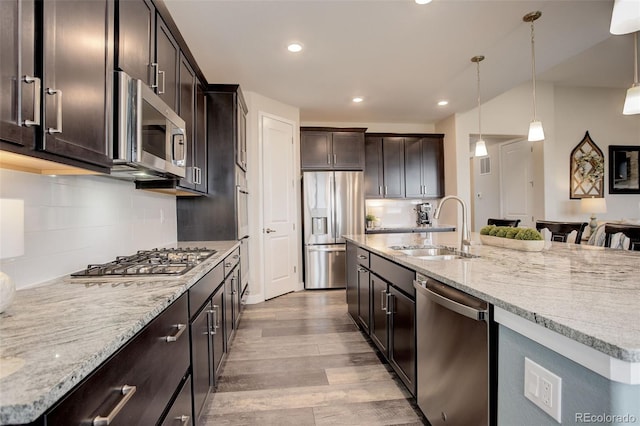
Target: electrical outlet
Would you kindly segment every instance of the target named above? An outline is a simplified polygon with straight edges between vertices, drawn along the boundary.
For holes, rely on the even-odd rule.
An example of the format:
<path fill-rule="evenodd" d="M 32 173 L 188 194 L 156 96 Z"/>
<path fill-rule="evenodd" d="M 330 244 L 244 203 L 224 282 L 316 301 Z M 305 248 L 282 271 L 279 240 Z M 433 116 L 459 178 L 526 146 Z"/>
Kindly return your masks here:
<path fill-rule="evenodd" d="M 559 423 L 561 423 L 561 387 L 562 379 L 558 376 L 529 359 L 525 357 L 524 382 L 524 396 L 553 418 Z"/>

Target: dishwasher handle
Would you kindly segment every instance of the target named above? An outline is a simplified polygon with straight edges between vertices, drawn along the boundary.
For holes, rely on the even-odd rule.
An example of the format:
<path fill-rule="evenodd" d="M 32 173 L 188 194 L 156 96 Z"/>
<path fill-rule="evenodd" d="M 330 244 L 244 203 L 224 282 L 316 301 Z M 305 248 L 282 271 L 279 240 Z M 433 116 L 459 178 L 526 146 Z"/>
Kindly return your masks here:
<path fill-rule="evenodd" d="M 437 289 L 427 288 L 426 283 L 416 280 L 414 283 L 414 287 L 420 291 L 432 301 L 452 311 L 476 321 L 483 321 L 487 318 L 488 309 L 479 309 L 449 298 L 437 292 Z M 466 296 L 474 301 L 477 299 L 460 292 L 455 292 L 462 296 Z"/>

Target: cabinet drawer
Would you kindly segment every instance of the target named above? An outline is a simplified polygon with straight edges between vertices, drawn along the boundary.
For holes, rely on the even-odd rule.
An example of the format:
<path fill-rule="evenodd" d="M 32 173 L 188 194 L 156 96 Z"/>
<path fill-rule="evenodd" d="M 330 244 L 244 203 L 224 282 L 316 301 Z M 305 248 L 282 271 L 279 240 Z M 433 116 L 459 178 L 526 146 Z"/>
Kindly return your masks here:
<path fill-rule="evenodd" d="M 177 324 L 186 326 L 188 322 L 187 307 L 187 298 L 185 294 L 146 327 L 131 341 L 107 361 L 49 412 L 46 416 L 46 425 L 85 425 L 88 419 L 93 419 L 98 416 L 113 417 L 109 425 L 147 425 L 157 423 L 189 367 L 189 346 L 188 331 L 185 327 L 178 329 Z"/>
<path fill-rule="evenodd" d="M 370 256 L 370 267 L 371 271 L 388 282 L 401 290 L 415 299 L 415 290 L 413 286 L 413 281 L 415 277 L 415 272 L 372 253 Z"/>
<path fill-rule="evenodd" d="M 224 275 L 226 278 L 240 261 L 240 248 L 238 247 L 230 254 L 226 257 L 223 263 L 224 263 Z"/>
<path fill-rule="evenodd" d="M 211 297 L 211 296 L 216 289 L 224 280 L 224 268 L 222 263 L 217 265 L 194 285 L 189 290 L 189 318 L 193 318 L 200 309 Z"/>
<path fill-rule="evenodd" d="M 162 423 L 162 426 L 188 426 L 193 425 L 193 419 L 191 399 L 191 376 L 188 376 Z"/>
<path fill-rule="evenodd" d="M 368 269 L 370 268 L 370 252 L 366 250 L 359 247 L 358 246 L 356 256 L 358 264 Z"/>

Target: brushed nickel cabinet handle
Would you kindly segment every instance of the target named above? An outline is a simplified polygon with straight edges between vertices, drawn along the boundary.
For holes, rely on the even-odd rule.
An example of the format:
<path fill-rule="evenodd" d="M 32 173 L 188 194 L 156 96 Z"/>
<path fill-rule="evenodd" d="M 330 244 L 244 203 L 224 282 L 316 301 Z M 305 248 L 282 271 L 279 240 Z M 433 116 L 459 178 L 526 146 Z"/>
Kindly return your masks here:
<path fill-rule="evenodd" d="M 327 156 L 327 164 L 331 164 L 331 157 L 329 153 Z"/>
<path fill-rule="evenodd" d="M 382 195 L 382 186 L 379 186 L 379 195 Z"/>
<path fill-rule="evenodd" d="M 386 290 L 382 290 L 381 293 L 382 297 L 381 298 L 381 310 L 387 312 L 387 305 L 386 307 L 384 303 L 387 299 L 387 295 Z"/>
<path fill-rule="evenodd" d="M 62 90 L 56 89 L 47 88 L 46 93 L 48 95 L 55 96 L 57 97 L 56 112 L 56 128 L 48 128 L 47 131 L 48 134 L 62 133 Z"/>
<path fill-rule="evenodd" d="M 386 311 L 387 315 L 391 315 L 394 313 L 393 310 L 393 303 L 394 297 L 392 294 L 388 293 L 387 294 L 387 307 Z"/>
<path fill-rule="evenodd" d="M 123 385 L 119 391 L 123 397 L 121 399 L 118 403 L 106 417 L 100 416 L 95 417 L 92 422 L 93 426 L 109 426 L 114 419 L 134 395 L 137 389 L 137 386 Z"/>
<path fill-rule="evenodd" d="M 159 72 L 158 63 L 154 63 L 156 62 L 150 64 L 153 71 L 153 84 L 151 84 L 151 88 L 158 88 Z"/>
<path fill-rule="evenodd" d="M 158 90 L 158 94 L 164 94 L 165 92 L 165 82 L 166 78 L 165 71 L 158 71 L 158 73 L 159 77 L 161 74 L 162 78 L 162 88 Z"/>
<path fill-rule="evenodd" d="M 25 119 L 22 124 L 27 127 L 30 127 L 34 125 L 40 125 L 40 109 L 41 81 L 39 78 L 26 75 L 22 78 L 22 82 L 29 84 L 34 83 L 33 98 L 33 120 Z M 22 105 L 18 105 L 18 113 L 21 114 Z M 23 98 L 19 97 L 20 101 Z"/>
<path fill-rule="evenodd" d="M 179 339 L 186 329 L 186 324 L 176 324 L 175 326 L 178 330 L 174 335 L 166 336 L 165 338 L 166 342 L 175 342 Z"/>
<path fill-rule="evenodd" d="M 186 425 L 190 424 L 190 416 L 186 415 L 182 415 L 180 416 L 175 418 L 175 420 L 177 420 L 181 422 L 182 424 L 182 426 L 188 426 Z"/>
<path fill-rule="evenodd" d="M 367 256 L 363 255 L 361 255 L 361 254 L 357 256 L 359 259 L 367 259 Z"/>
<path fill-rule="evenodd" d="M 335 154 L 333 155 L 334 161 L 334 165 L 337 164 L 337 155 Z"/>

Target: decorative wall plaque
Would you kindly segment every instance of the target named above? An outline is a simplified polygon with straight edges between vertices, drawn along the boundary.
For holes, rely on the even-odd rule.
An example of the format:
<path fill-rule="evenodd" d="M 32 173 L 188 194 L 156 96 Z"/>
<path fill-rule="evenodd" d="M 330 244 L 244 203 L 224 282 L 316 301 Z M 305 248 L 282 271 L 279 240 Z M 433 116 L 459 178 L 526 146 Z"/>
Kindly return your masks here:
<path fill-rule="evenodd" d="M 604 197 L 604 156 L 601 150 L 590 137 L 588 130 L 581 142 L 572 150 L 570 158 L 570 199 L 579 199 L 587 197 Z"/>

